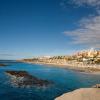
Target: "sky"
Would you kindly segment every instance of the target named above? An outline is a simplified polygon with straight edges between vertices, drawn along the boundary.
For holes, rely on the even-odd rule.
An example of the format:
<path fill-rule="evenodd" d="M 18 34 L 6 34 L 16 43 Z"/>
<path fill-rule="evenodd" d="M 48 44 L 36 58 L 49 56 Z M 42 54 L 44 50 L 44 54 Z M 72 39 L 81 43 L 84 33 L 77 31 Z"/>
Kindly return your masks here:
<path fill-rule="evenodd" d="M 95 48 L 100 48 L 100 0 L 0 0 L 0 59 L 15 59 L 28 58 L 38 56 L 43 56 L 52 55 L 50 56 L 57 55 L 68 55 L 73 53 L 79 50 L 86 49 L 88 49 L 92 47 Z"/>

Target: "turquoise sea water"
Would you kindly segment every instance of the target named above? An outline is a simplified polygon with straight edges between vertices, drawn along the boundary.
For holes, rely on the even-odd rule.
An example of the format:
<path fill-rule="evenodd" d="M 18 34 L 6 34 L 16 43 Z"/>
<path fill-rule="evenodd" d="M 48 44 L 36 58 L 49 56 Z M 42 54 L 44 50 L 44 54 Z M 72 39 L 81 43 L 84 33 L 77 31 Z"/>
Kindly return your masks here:
<path fill-rule="evenodd" d="M 8 66 L 4 67 L 0 67 L 0 100 L 53 100 L 58 96 L 66 92 L 68 92 L 79 88 L 86 87 L 90 87 L 98 83 L 100 83 L 100 75 L 96 75 L 86 74 L 78 72 L 71 70 L 61 68 L 53 67 L 49 67 L 42 65 L 29 64 L 21 63 L 9 62 L 10 61 L 6 62 L 2 62 L 8 64 Z M 36 87 L 32 88 L 18 88 L 13 86 L 9 83 L 9 79 L 7 75 L 5 73 L 6 70 L 22 70 L 29 72 L 30 74 L 42 79 L 45 79 L 53 82 L 54 84 L 52 86 L 45 88 L 40 88 Z"/>

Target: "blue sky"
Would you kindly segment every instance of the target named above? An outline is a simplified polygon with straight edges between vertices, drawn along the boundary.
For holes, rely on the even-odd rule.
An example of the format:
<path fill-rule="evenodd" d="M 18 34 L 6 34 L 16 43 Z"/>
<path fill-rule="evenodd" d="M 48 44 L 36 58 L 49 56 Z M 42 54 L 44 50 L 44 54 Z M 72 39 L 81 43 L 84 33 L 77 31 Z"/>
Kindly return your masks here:
<path fill-rule="evenodd" d="M 78 50 L 84 49 L 92 47 L 95 47 L 95 43 L 97 48 L 99 48 L 99 41 L 100 37 L 96 37 L 96 36 L 100 34 L 97 30 L 97 29 L 100 24 L 99 22 L 98 24 L 99 16 L 99 4 L 100 4 L 99 0 L 87 0 L 83 2 L 82 0 L 0 0 L 0 59 L 10 59 L 27 58 L 35 56 L 52 55 L 67 55 L 72 53 Z M 90 25 L 95 27 L 93 31 L 97 34 L 95 36 L 94 33 L 91 33 L 92 29 L 91 31 Z M 94 39 L 95 37 L 96 41 L 92 43 L 89 42 Z"/>

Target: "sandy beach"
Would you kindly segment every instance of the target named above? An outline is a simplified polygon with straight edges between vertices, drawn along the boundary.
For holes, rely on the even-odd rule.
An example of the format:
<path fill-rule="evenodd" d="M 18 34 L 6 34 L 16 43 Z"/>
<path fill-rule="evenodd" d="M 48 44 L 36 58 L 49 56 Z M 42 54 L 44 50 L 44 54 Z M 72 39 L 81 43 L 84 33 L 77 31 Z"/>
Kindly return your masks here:
<path fill-rule="evenodd" d="M 75 64 L 67 64 L 69 63 L 64 64 L 50 63 L 46 63 L 42 62 L 44 63 L 38 62 L 31 62 L 21 61 L 25 63 L 34 64 L 43 65 L 47 67 L 48 66 L 49 67 L 53 67 L 62 68 L 69 69 L 80 72 L 90 74 L 100 74 L 100 64 L 99 66 L 93 65 L 89 65 Z"/>

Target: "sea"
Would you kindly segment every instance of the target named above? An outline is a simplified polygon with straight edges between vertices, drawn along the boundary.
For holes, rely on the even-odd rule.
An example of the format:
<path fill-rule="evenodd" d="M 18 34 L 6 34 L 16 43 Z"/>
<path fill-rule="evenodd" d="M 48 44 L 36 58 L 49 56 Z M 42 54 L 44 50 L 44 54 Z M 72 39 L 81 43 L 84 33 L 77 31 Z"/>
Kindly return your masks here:
<path fill-rule="evenodd" d="M 0 100 L 53 100 L 57 97 L 65 93 L 72 91 L 76 89 L 82 88 L 91 87 L 96 84 L 100 84 L 100 75 L 84 73 L 68 69 L 62 68 L 58 68 L 53 66 L 41 65 L 32 64 L 24 63 L 13 61 L 5 61 L 1 60 L 0 63 L 6 64 L 8 66 L 0 66 Z M 27 88 L 23 87 L 15 87 L 11 84 L 10 79 L 5 72 L 5 71 L 9 71 L 7 70 L 12 71 L 26 71 L 31 75 L 35 76 L 40 79 L 47 80 L 53 83 L 53 84 L 47 87 L 31 87 Z"/>

